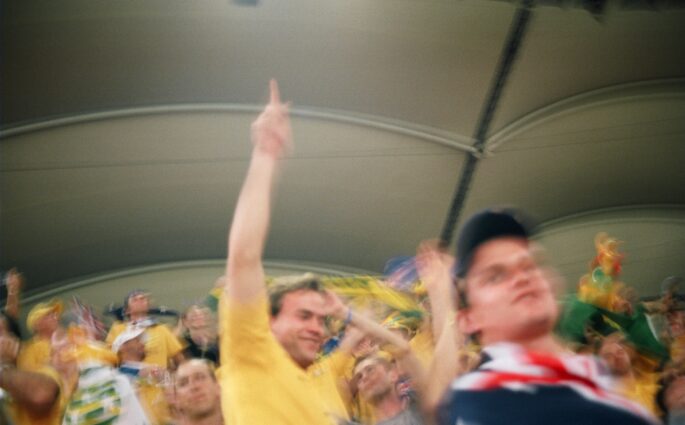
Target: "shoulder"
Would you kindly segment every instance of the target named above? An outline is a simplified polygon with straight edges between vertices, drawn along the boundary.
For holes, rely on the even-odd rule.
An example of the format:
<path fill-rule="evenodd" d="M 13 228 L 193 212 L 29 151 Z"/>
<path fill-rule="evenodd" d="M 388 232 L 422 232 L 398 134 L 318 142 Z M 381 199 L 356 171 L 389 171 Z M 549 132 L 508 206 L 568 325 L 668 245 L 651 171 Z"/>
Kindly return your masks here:
<path fill-rule="evenodd" d="M 48 339 L 37 336 L 33 336 L 32 338 L 27 341 L 26 340 L 23 344 L 26 346 L 35 347 L 39 347 L 45 345 L 49 346 L 52 344 L 51 343 Z"/>
<path fill-rule="evenodd" d="M 614 425 L 646 425 L 652 423 L 647 418 L 630 411 L 613 406 L 599 400 L 592 400 L 565 386 L 533 385 L 521 385 L 510 388 L 501 387 L 487 390 L 451 389 L 437 411 L 438 424 L 473 423 L 484 425 L 498 423 L 525 423 L 529 425 L 540 425 L 553 423 L 557 425 L 593 424 Z"/>
<path fill-rule="evenodd" d="M 107 341 L 112 340 L 122 332 L 126 328 L 127 324 L 123 322 L 117 321 L 110 326 L 110 329 L 107 336 Z"/>

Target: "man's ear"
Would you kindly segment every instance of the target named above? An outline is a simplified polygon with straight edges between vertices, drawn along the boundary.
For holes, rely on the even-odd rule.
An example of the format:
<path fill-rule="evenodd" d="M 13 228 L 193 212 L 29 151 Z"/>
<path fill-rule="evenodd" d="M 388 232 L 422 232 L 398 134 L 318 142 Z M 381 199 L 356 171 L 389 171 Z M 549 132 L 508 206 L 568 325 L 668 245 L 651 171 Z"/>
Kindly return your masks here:
<path fill-rule="evenodd" d="M 468 308 L 462 308 L 457 312 L 456 316 L 456 320 L 458 328 L 461 333 L 465 335 L 471 335 L 477 333 L 479 329 L 478 328 L 472 315 Z"/>

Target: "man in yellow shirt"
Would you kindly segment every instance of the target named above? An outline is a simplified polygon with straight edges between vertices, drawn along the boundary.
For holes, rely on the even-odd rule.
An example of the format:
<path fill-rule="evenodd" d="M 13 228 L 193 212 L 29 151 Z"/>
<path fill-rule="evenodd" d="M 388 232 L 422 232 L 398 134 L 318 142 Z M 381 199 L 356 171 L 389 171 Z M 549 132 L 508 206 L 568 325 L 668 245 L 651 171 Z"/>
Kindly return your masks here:
<path fill-rule="evenodd" d="M 272 80 L 270 102 L 252 126 L 253 151 L 251 161 L 235 211 L 229 237 L 226 286 L 220 304 L 220 335 L 222 406 L 225 422 L 235 425 L 267 424 L 271 425 L 302 424 L 311 425 L 345 423 L 348 415 L 336 385 L 336 364 L 342 364 L 333 357 L 323 364 L 315 363 L 326 334 L 325 318 L 331 315 L 366 332 L 383 331 L 378 325 L 360 315 L 355 315 L 331 293 L 324 291 L 317 277 L 310 274 L 295 278 L 283 278 L 273 284 L 268 297 L 262 260 L 270 215 L 271 193 L 278 162 L 291 142 L 291 128 L 286 106 L 281 103 L 276 82 Z M 407 353 L 408 343 L 388 331 L 389 341 Z"/>
<path fill-rule="evenodd" d="M 157 322 L 149 317 L 149 296 L 146 292 L 139 290 L 134 290 L 127 295 L 124 304 L 125 313 L 128 319 L 126 322 L 115 322 L 111 327 L 105 342 L 111 347 L 116 338 L 128 328 L 144 328 L 146 358 L 142 362 L 159 366 L 165 369 L 169 367 L 173 368 L 183 360 L 182 345 L 170 329 L 165 325 Z"/>
<path fill-rule="evenodd" d="M 117 336 L 112 345 L 112 351 L 117 355 L 119 363 L 119 372 L 128 377 L 148 418 L 153 425 L 163 424 L 170 420 L 171 414 L 164 395 L 164 389 L 161 384 L 167 370 L 157 365 L 143 363 L 146 353 L 145 354 L 144 328 L 128 328 Z"/>
<path fill-rule="evenodd" d="M 0 422 L 2 422 L 5 414 L 11 416 L 16 425 L 56 425 L 60 423 L 61 415 L 62 380 L 54 369 L 48 366 L 49 358 L 41 365 L 28 364 L 32 369 L 20 369 L 13 367 L 16 362 L 20 344 L 18 339 L 10 333 L 2 318 L 1 320 L 0 331 L 0 404 L 2 410 L 0 414 Z M 33 329 L 34 322 L 30 321 L 29 328 Z"/>
<path fill-rule="evenodd" d="M 640 404 L 657 417 L 661 414 L 656 402 L 656 395 L 660 388 L 658 384 L 659 374 L 650 367 L 646 368 L 641 363 L 647 364 L 650 362 L 639 362 L 639 355 L 635 348 L 629 343 L 625 335 L 618 330 L 604 338 L 598 352 L 598 356 L 603 359 L 610 372 L 615 377 L 618 392 L 627 398 Z"/>
<path fill-rule="evenodd" d="M 269 305 L 262 262 L 262 254 L 267 231 L 270 211 L 270 194 L 278 161 L 291 140 L 289 119 L 285 105 L 281 104 L 276 83 L 271 81 L 271 101 L 251 128 L 254 148 L 250 167 L 236 209 L 230 234 L 227 270 L 228 283 L 220 304 L 220 334 L 222 406 L 226 423 L 239 425 L 256 424 L 334 424 L 335 419 L 312 382 L 314 378 L 306 373 L 306 369 L 314 363 L 325 336 L 324 320 L 328 312 L 326 300 L 315 279 L 295 284 L 297 289 L 281 293 L 280 303 L 273 305 L 271 318 L 268 313 Z"/>
<path fill-rule="evenodd" d="M 54 299 L 47 302 L 36 304 L 29 312 L 26 323 L 28 330 L 34 334 L 31 339 L 23 343 L 17 359 L 17 367 L 24 370 L 34 371 L 49 364 L 51 352 L 51 340 L 53 335 L 60 327 L 60 319 L 63 309 L 63 305 L 61 301 Z"/>

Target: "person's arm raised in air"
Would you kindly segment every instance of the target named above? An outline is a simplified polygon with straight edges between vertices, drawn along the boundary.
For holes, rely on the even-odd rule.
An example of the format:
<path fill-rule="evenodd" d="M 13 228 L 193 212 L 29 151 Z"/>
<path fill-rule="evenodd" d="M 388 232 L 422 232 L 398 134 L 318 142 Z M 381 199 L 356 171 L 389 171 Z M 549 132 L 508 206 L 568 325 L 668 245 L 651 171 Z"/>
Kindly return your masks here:
<path fill-rule="evenodd" d="M 16 321 L 19 319 L 20 307 L 20 303 L 19 299 L 21 290 L 24 282 L 23 277 L 15 268 L 11 268 L 6 277 L 7 295 L 5 310 L 6 314 L 14 320 Z"/>
<path fill-rule="evenodd" d="M 270 102 L 252 125 L 251 132 L 253 147 L 251 160 L 235 210 L 229 236 L 227 268 L 226 275 L 230 284 L 226 285 L 225 293 L 229 298 L 239 302 L 248 302 L 266 295 L 262 257 L 270 220 L 272 191 L 279 160 L 291 143 L 291 129 L 287 106 L 281 103 L 277 84 L 275 80 L 270 81 Z"/>
<path fill-rule="evenodd" d="M 366 335 L 376 339 L 384 345 L 386 350 L 390 352 L 404 369 L 414 380 L 423 382 L 425 378 L 425 372 L 412 350 L 408 341 L 398 334 L 384 327 L 374 320 L 362 314 L 355 314 L 350 307 L 344 304 L 334 292 L 329 290 L 326 295 L 329 314 L 336 318 L 347 322 Z"/>
<path fill-rule="evenodd" d="M 426 287 L 431 305 L 432 327 L 435 344 L 433 360 L 427 372 L 426 379 L 421 383 L 423 392 L 423 406 L 425 410 L 431 413 L 435 410 L 451 381 L 463 372 L 459 359 L 460 351 L 465 343 L 465 337 L 456 330 L 455 319 L 456 315 L 455 294 L 453 290 L 453 268 L 455 260 L 438 246 L 437 241 L 425 241 L 418 247 L 416 261 L 419 277 Z"/>

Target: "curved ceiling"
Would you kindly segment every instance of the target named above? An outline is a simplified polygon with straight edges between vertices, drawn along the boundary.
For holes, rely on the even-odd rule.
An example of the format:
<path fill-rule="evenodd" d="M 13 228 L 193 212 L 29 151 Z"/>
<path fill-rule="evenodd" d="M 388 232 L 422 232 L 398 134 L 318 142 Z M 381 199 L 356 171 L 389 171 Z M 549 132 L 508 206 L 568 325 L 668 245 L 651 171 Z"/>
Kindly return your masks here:
<path fill-rule="evenodd" d="M 473 140 L 517 5 L 494 1 L 357 0 L 341 2 L 312 0 L 262 1 L 251 7 L 228 1 L 136 0 L 115 1 L 69 0 L 61 2 L 4 1 L 0 5 L 0 181 L 1 269 L 16 265 L 26 273 L 30 291 L 83 276 L 149 264 L 225 257 L 227 228 L 249 156 L 249 125 L 265 99 L 268 78 L 278 78 L 284 98 L 292 100 L 296 149 L 286 162 L 278 193 L 267 258 L 333 264 L 378 272 L 389 257 L 411 253 L 420 240 L 440 233 L 466 159 L 474 152 Z M 638 284 L 643 294 L 654 292 L 665 275 L 685 274 L 685 190 L 685 48 L 685 11 L 607 9 L 599 18 L 585 11 L 542 5 L 535 7 L 495 112 L 462 214 L 495 204 L 517 204 L 557 231 L 550 242 L 568 280 L 576 281 L 582 251 L 592 256 L 592 241 L 579 238 L 574 222 L 580 220 L 610 231 L 659 265 L 626 266 L 626 281 Z M 614 226 L 625 213 L 634 217 L 629 226 Z M 669 234 L 669 243 L 644 243 Z"/>

